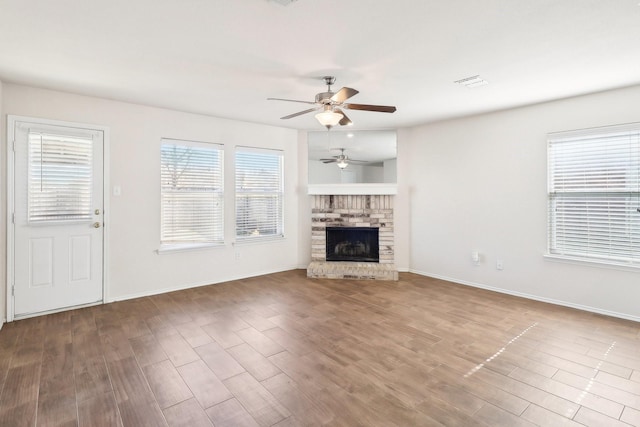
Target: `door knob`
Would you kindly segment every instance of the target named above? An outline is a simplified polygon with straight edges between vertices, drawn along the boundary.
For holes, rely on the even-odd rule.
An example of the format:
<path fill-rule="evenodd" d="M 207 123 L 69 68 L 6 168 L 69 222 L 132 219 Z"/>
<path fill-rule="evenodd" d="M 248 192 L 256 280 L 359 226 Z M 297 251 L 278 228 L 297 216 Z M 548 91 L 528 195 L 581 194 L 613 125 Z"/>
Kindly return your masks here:
<path fill-rule="evenodd" d="M 96 228 L 100 228 L 101 224 L 100 226 L 100 222 L 95 222 L 94 224 L 93 222 L 93 227 Z"/>

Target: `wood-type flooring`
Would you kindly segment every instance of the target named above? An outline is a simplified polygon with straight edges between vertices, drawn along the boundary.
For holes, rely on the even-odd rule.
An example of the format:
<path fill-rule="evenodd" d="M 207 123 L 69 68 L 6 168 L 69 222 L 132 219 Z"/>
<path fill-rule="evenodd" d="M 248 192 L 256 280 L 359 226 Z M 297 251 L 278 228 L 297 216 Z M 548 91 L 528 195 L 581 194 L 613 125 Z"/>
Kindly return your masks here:
<path fill-rule="evenodd" d="M 398 282 L 307 279 L 303 270 L 296 270 L 59 313 L 5 324 L 0 333 L 0 426 L 234 426 L 510 426 L 640 426 L 640 324 L 468 287 L 404 272 Z"/>

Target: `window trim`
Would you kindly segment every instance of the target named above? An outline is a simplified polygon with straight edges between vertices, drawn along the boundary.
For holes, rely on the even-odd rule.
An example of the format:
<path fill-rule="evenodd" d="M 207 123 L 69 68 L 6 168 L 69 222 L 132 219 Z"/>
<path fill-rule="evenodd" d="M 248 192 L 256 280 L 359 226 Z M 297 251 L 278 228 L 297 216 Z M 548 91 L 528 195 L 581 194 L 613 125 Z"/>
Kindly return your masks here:
<path fill-rule="evenodd" d="M 234 245 L 241 245 L 279 241 L 286 239 L 285 222 L 285 180 L 284 176 L 285 170 L 285 162 L 284 150 L 272 148 L 263 148 L 248 146 L 236 146 L 234 152 L 234 212 Z M 278 226 L 280 232 L 277 234 L 254 236 L 242 236 L 238 235 L 238 196 L 244 193 L 238 191 L 237 183 L 238 171 L 237 157 L 238 153 L 258 153 L 278 156 L 280 165 L 279 176 L 280 192 L 279 190 L 280 217 Z M 267 194 L 274 194 L 273 192 Z"/>
<path fill-rule="evenodd" d="M 554 252 L 554 224 L 556 216 L 552 210 L 553 201 L 560 199 L 565 196 L 571 197 L 572 194 L 590 196 L 596 199 L 601 197 L 607 200 L 615 195 L 626 194 L 638 199 L 638 208 L 640 213 L 640 169 L 637 176 L 637 190 L 632 186 L 630 191 L 593 189 L 587 187 L 582 191 L 557 190 L 553 188 L 553 176 L 555 169 L 552 169 L 552 143 L 559 144 L 563 139 L 567 142 L 574 140 L 585 140 L 593 138 L 603 138 L 612 137 L 617 134 L 623 136 L 627 134 L 631 137 L 635 135 L 637 139 L 631 146 L 631 150 L 640 150 L 640 123 L 623 124 L 560 132 L 548 133 L 547 138 L 547 207 L 546 211 L 547 221 L 547 242 L 544 258 L 553 261 L 598 267 L 612 268 L 617 270 L 636 271 L 640 270 L 640 257 L 634 258 L 635 252 L 629 252 L 630 258 L 626 259 L 616 259 L 611 252 L 608 257 L 604 254 L 582 255 L 565 250 Z M 637 158 L 632 154 L 632 159 L 640 167 L 640 151 Z M 593 236 L 584 231 L 581 236 L 588 237 Z M 598 155 L 602 155 L 606 149 L 598 150 Z M 630 213 L 624 218 L 633 218 Z M 613 212 L 607 208 L 607 213 Z M 606 165 L 602 159 L 602 165 Z M 627 167 L 625 171 L 631 170 Z M 556 196 L 560 194 L 560 198 Z"/>
<path fill-rule="evenodd" d="M 220 239 L 208 242 L 198 241 L 189 241 L 177 242 L 163 241 L 162 227 L 163 223 L 163 199 L 162 180 L 160 183 L 160 246 L 156 251 L 159 255 L 164 254 L 189 251 L 194 250 L 202 250 L 224 246 L 225 244 L 225 204 L 226 200 L 225 177 L 225 161 L 224 157 L 225 148 L 223 144 L 219 143 L 162 137 L 160 141 L 160 179 L 162 179 L 162 149 L 164 145 L 171 145 L 187 147 L 191 146 L 204 149 L 213 150 L 217 150 L 220 157 L 219 161 L 221 185 L 220 184 L 221 191 L 216 193 L 221 200 L 220 215 L 221 217 L 219 226 L 221 233 Z"/>

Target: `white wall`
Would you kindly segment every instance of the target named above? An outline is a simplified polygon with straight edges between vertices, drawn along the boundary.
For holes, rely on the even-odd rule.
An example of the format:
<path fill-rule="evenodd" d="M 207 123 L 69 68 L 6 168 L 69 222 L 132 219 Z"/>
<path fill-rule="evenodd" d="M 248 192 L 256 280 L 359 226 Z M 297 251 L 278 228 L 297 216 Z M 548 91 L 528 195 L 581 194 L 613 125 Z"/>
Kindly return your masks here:
<path fill-rule="evenodd" d="M 371 183 L 382 183 L 386 182 L 385 179 L 384 170 L 383 166 L 375 166 L 367 165 L 365 166 L 361 166 L 362 172 L 362 178 L 363 176 L 362 182 Z M 354 165 L 349 165 L 350 167 Z"/>
<path fill-rule="evenodd" d="M 5 143 L 0 143 L 0 329 L 6 320 L 6 255 L 6 229 L 5 225 L 6 203 L 6 157 L 7 153 Z M 0 141 L 6 140 L 6 121 L 3 114 L 3 84 L 0 80 Z"/>
<path fill-rule="evenodd" d="M 115 198 L 110 190 L 110 220 L 105 229 L 109 238 L 107 300 L 115 300 L 197 285 L 219 282 L 271 272 L 296 268 L 298 264 L 298 214 L 299 204 L 297 131 L 223 119 L 15 85 L 5 84 L 3 90 L 2 124 L 6 123 L 6 114 L 27 116 L 108 126 L 110 130 L 110 184 L 122 186 L 122 195 Z M 160 196 L 159 185 L 160 141 L 162 137 L 176 138 L 225 144 L 225 166 L 226 192 L 232 197 L 234 147 L 238 145 L 282 149 L 285 153 L 285 239 L 267 243 L 232 246 L 234 232 L 232 220 L 226 222 L 226 244 L 221 247 L 203 250 L 158 255 L 160 224 Z M 230 220 L 234 215 L 232 199 L 227 198 L 225 214 Z M 3 160 L 6 150 L 6 133 L 3 128 L 2 139 Z M 5 305 L 0 306 L 0 318 L 5 316 Z M 7 208 L 3 189 L 2 212 Z M 3 231 L 0 246 L 4 248 L 6 239 Z"/>
<path fill-rule="evenodd" d="M 640 320 L 640 272 L 553 261 L 543 258 L 546 248 L 546 134 L 550 132 L 610 125 L 640 121 L 637 102 L 640 97 L 639 86 L 500 112 L 405 129 L 399 134 L 399 157 L 408 160 L 409 190 L 411 196 L 410 227 L 412 234 L 410 249 L 410 264 L 413 271 L 462 283 L 489 288 L 628 318 Z M 481 253 L 481 263 L 477 267 L 471 260 L 471 253 L 474 249 Z M 504 271 L 498 271 L 495 264 L 498 258 L 504 260 Z M 404 176 L 403 167 L 399 165 L 399 179 Z"/>
<path fill-rule="evenodd" d="M 298 185 L 299 206 L 298 215 L 299 219 L 298 242 L 298 268 L 306 269 L 311 260 L 311 196 L 308 195 L 308 183 L 309 169 L 307 132 L 301 130 L 298 134 L 298 162 L 299 166 Z"/>
<path fill-rule="evenodd" d="M 397 157 L 396 161 L 397 171 L 397 185 L 398 191 L 394 198 L 394 218 L 395 248 L 395 261 L 399 271 L 403 272 L 410 271 L 411 259 L 410 259 L 411 229 L 410 219 L 411 215 L 411 196 L 410 167 L 411 163 L 409 157 L 410 155 L 409 144 L 401 145 L 400 141 L 406 140 L 408 131 L 400 128 L 397 132 Z"/>
<path fill-rule="evenodd" d="M 397 183 L 397 159 L 392 159 L 384 161 L 383 172 L 383 183 Z"/>

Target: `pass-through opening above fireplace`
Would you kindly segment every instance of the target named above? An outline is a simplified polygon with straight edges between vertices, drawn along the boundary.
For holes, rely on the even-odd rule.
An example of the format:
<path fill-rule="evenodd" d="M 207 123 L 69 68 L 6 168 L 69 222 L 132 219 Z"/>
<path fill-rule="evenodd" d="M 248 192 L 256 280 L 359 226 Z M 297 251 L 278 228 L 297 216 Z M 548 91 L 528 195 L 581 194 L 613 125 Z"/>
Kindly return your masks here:
<path fill-rule="evenodd" d="M 379 229 L 372 227 L 326 227 L 326 261 L 365 262 L 379 262 Z"/>

